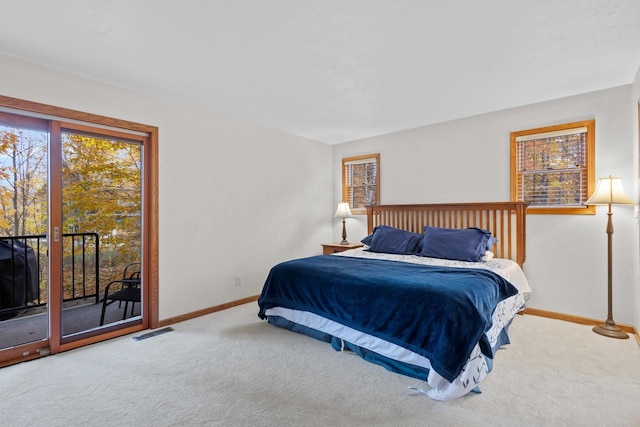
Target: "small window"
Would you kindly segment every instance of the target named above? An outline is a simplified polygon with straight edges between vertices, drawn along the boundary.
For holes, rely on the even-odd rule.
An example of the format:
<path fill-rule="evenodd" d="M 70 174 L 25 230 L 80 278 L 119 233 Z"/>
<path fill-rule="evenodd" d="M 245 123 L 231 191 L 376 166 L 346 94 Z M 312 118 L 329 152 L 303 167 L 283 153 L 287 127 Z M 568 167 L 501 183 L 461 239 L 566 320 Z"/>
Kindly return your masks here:
<path fill-rule="evenodd" d="M 528 213 L 563 214 L 595 214 L 595 207 L 582 205 L 594 190 L 595 156 L 595 120 L 591 120 L 522 131 L 511 132 L 511 201 L 530 201 Z"/>
<path fill-rule="evenodd" d="M 379 204 L 380 196 L 380 154 L 371 154 L 362 156 L 352 157 L 342 159 L 342 201 L 348 203 L 353 214 L 366 214 L 364 206 Z"/>

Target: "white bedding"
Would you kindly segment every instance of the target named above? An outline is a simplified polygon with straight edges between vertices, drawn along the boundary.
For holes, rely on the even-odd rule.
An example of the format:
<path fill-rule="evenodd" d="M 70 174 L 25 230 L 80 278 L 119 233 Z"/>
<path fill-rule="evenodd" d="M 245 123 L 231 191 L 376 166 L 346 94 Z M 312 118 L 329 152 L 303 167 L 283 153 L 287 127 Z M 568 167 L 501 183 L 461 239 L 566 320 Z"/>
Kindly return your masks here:
<path fill-rule="evenodd" d="M 400 261 L 418 264 L 444 266 L 466 268 L 475 268 L 489 270 L 501 276 L 512 284 L 523 294 L 529 294 L 531 290 L 529 283 L 519 265 L 514 261 L 508 259 L 498 258 L 492 258 L 487 261 L 474 262 L 453 260 L 433 258 L 413 255 L 403 255 L 369 252 L 363 247 L 353 249 L 333 254 L 333 256 L 346 256 L 364 258 L 382 259 Z"/>
<path fill-rule="evenodd" d="M 397 361 L 430 369 L 426 380 L 431 389 L 425 393 L 434 400 L 451 400 L 462 396 L 473 390 L 486 376 L 489 371 L 489 365 L 477 344 L 473 350 L 459 377 L 450 383 L 433 370 L 428 359 L 411 351 L 386 341 L 353 329 L 312 313 L 280 307 L 266 309 L 266 316 L 279 316 L 293 322 L 328 334 Z M 500 332 L 524 306 L 526 297 L 531 291 L 527 280 L 520 266 L 511 260 L 495 258 L 485 262 L 469 262 L 437 259 L 408 255 L 398 255 L 368 252 L 361 247 L 332 255 L 393 260 L 422 264 L 469 268 L 480 268 L 490 270 L 503 277 L 515 286 L 520 292 L 498 304 L 493 314 L 491 329 L 486 333 L 492 348 L 496 345 Z"/>

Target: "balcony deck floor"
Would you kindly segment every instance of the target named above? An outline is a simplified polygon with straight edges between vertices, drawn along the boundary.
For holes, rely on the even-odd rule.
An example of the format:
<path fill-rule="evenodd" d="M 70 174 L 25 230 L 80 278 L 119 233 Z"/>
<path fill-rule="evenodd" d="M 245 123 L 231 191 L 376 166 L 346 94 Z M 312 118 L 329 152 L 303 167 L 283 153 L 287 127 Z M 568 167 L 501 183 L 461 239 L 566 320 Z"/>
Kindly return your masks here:
<path fill-rule="evenodd" d="M 35 310 L 27 310 L 17 317 L 0 322 L 0 349 L 40 340 L 46 338 L 48 327 L 47 313 L 41 309 Z M 99 327 L 102 304 L 90 303 L 64 308 L 62 319 L 64 336 L 93 329 Z M 107 307 L 105 318 L 105 325 L 122 320 L 124 306 L 119 308 L 117 302 Z M 134 316 L 140 316 L 140 304 L 136 304 L 134 310 Z M 131 306 L 129 306 L 127 318 L 131 317 Z"/>

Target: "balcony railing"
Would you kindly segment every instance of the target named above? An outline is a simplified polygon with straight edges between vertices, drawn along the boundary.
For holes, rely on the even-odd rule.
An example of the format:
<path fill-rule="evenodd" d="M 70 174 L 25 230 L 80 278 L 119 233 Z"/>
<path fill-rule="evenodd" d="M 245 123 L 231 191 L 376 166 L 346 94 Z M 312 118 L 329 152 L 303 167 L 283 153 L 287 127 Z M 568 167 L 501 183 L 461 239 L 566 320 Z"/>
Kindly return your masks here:
<path fill-rule="evenodd" d="M 27 236 L 0 237 L 0 317 L 5 317 L 25 309 L 46 305 L 48 300 L 47 266 L 48 244 L 46 235 L 25 235 Z M 84 299 L 90 299 L 99 302 L 100 292 L 99 286 L 100 278 L 99 237 L 97 233 L 65 233 L 63 237 L 63 266 L 62 270 L 63 302 L 67 302 Z"/>

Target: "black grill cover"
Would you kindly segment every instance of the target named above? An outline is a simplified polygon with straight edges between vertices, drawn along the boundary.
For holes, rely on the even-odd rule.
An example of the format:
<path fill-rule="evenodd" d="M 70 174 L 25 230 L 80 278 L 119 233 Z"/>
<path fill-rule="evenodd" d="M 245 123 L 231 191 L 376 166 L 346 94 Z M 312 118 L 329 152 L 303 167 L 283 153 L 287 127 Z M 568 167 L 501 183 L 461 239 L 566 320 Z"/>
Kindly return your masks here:
<path fill-rule="evenodd" d="M 19 241 L 15 240 L 0 240 L 0 309 L 5 309 L 25 306 L 30 302 L 36 299 L 38 295 L 37 268 L 36 258 L 33 249 Z"/>

